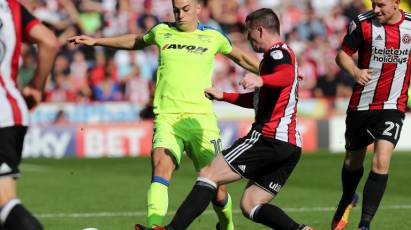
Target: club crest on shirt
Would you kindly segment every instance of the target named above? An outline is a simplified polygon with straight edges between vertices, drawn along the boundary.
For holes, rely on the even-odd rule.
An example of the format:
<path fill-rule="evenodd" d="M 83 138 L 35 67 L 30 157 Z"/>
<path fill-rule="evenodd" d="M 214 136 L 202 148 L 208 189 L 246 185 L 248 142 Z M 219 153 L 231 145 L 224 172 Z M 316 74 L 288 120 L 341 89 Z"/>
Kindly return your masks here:
<path fill-rule="evenodd" d="M 198 35 L 197 37 L 201 42 L 210 43 L 211 41 L 210 37 L 205 35 Z"/>
<path fill-rule="evenodd" d="M 353 21 L 352 20 L 349 26 L 349 34 L 351 34 L 357 27 L 356 23 Z"/>
<path fill-rule="evenodd" d="M 280 50 L 276 50 L 272 51 L 270 55 L 271 55 L 273 59 L 278 60 L 282 59 L 283 57 L 283 52 Z"/>
<path fill-rule="evenodd" d="M 408 34 L 406 34 L 402 36 L 402 39 L 401 39 L 404 44 L 410 44 L 411 40 L 411 36 Z"/>

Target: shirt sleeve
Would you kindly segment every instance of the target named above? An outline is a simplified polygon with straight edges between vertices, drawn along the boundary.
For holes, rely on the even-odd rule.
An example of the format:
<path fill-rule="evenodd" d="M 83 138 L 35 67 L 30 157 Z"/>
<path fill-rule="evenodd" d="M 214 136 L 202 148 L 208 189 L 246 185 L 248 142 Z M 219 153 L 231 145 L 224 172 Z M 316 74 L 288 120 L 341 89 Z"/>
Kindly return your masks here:
<path fill-rule="evenodd" d="M 232 49 L 232 45 L 231 41 L 226 34 L 222 31 L 217 31 L 219 32 L 219 36 L 220 46 L 218 50 L 218 52 L 225 55 L 231 53 Z"/>
<path fill-rule="evenodd" d="M 254 108 L 253 104 L 254 92 L 246 93 L 242 94 L 236 93 L 228 93 L 224 92 L 223 95 L 223 101 L 229 102 L 229 103 L 237 105 L 242 107 L 249 108 Z"/>
<path fill-rule="evenodd" d="M 282 88 L 290 85 L 294 82 L 295 78 L 295 69 L 289 52 L 280 48 L 271 51 L 270 55 L 266 57 L 268 63 L 272 68 L 272 73 L 261 76 L 263 80 L 263 85 L 269 87 Z"/>
<path fill-rule="evenodd" d="M 28 39 L 28 34 L 29 34 L 31 29 L 36 25 L 40 23 L 40 21 L 33 16 L 25 7 L 20 4 L 21 20 L 21 29 L 23 36 L 23 40 L 27 41 Z"/>
<path fill-rule="evenodd" d="M 160 25 L 162 24 L 157 24 L 157 25 L 151 28 L 143 37 L 144 42 L 148 43 L 146 44 L 151 44 L 151 45 L 156 43 L 156 36 L 155 36 L 159 29 L 159 25 Z"/>
<path fill-rule="evenodd" d="M 356 20 L 351 21 L 349 25 L 347 33 L 344 38 L 341 46 L 341 50 L 342 50 L 347 53 L 347 54 L 352 55 L 361 47 L 363 39 L 360 21 L 358 19 L 354 19 Z"/>

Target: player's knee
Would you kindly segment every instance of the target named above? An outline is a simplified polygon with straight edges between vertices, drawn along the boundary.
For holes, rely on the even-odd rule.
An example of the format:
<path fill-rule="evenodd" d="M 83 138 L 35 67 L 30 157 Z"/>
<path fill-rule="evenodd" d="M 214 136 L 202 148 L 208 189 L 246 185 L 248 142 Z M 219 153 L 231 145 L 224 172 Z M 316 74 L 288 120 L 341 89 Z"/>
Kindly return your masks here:
<path fill-rule="evenodd" d="M 7 187 L 0 186 L 0 207 L 3 206 L 10 201 L 16 198 L 15 190 Z"/>
<path fill-rule="evenodd" d="M 242 214 L 247 218 L 252 219 L 252 215 L 258 207 L 262 205 L 261 201 L 259 201 L 255 199 L 251 199 L 248 197 L 243 197 L 241 201 L 240 208 L 241 206 Z"/>
<path fill-rule="evenodd" d="M 163 151 L 154 151 L 152 155 L 152 163 L 154 174 L 154 175 L 159 176 L 170 179 L 173 171 L 174 171 L 175 165 L 173 160 L 171 156 L 167 154 Z"/>
<path fill-rule="evenodd" d="M 363 159 L 365 159 L 361 156 L 358 156 L 362 153 L 358 153 L 358 155 L 351 153 L 350 155 L 345 158 L 344 162 L 344 166 L 346 169 L 350 171 L 354 171 L 360 169 L 362 166 L 363 168 Z"/>
<path fill-rule="evenodd" d="M 215 198 L 215 202 L 217 202 L 219 204 L 225 204 L 228 198 L 227 187 L 225 185 L 222 185 L 218 186 L 217 190 L 217 194 Z"/>
<path fill-rule="evenodd" d="M 389 161 L 385 161 L 379 160 L 374 158 L 373 160 L 372 171 L 376 173 L 383 174 L 387 174 L 389 169 Z"/>
<path fill-rule="evenodd" d="M 263 204 L 257 203 L 258 204 L 245 203 L 242 201 L 240 206 L 241 208 L 242 214 L 247 218 L 251 220 L 253 220 L 254 212 L 255 214 L 257 209 L 258 210 L 261 206 Z"/>

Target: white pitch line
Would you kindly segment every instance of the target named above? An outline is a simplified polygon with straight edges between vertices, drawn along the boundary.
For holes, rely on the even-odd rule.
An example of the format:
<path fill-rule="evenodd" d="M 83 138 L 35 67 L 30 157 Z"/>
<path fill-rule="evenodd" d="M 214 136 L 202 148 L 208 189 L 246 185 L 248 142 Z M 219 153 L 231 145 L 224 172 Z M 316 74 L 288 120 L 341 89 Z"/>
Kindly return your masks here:
<path fill-rule="evenodd" d="M 48 167 L 44 166 L 37 165 L 33 164 L 23 163 L 20 167 L 21 171 L 26 172 L 24 171 L 31 172 L 44 172 L 48 171 Z"/>
<path fill-rule="evenodd" d="M 37 214 L 36 216 L 40 218 L 80 218 L 101 217 L 115 217 L 117 216 L 121 217 L 134 216 L 146 216 L 146 211 L 137 211 L 135 212 L 106 212 L 84 213 L 51 213 Z M 313 208 L 305 207 L 299 208 L 284 208 L 284 211 L 289 212 L 325 212 L 334 211 L 336 207 L 311 207 Z M 388 206 L 383 206 L 378 209 L 382 210 L 394 210 L 407 209 L 411 209 L 411 205 L 386 205 Z M 206 215 L 213 214 L 215 211 L 206 211 L 201 215 Z M 241 213 L 241 209 L 234 209 L 233 212 L 236 213 Z M 175 211 L 171 212 L 168 212 L 167 215 L 174 215 Z"/>

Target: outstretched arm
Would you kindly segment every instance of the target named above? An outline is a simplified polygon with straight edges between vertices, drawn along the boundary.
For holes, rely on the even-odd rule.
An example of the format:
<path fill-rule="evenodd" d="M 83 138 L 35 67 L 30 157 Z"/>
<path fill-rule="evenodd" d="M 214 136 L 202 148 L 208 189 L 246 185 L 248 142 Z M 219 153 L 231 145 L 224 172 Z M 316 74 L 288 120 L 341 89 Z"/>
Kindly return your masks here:
<path fill-rule="evenodd" d="M 234 46 L 233 45 L 232 51 L 228 54 L 226 56 L 245 69 L 253 73 L 258 74 L 259 70 L 259 62 L 257 58 L 251 56 L 240 49 Z"/>
<path fill-rule="evenodd" d="M 114 37 L 100 38 L 95 38 L 85 35 L 75 36 L 68 39 L 68 42 L 78 45 L 79 44 L 89 46 L 101 46 L 118 49 L 129 50 L 133 50 L 142 49 L 150 45 L 143 40 L 143 35 L 130 34 L 126 34 L 128 35 L 123 35 Z"/>
<path fill-rule="evenodd" d="M 253 102 L 254 92 L 246 93 L 242 94 L 238 93 L 229 93 L 218 91 L 217 89 L 213 88 L 209 88 L 205 90 L 205 96 L 211 100 L 225 101 L 232 104 L 247 108 L 253 108 Z"/>

